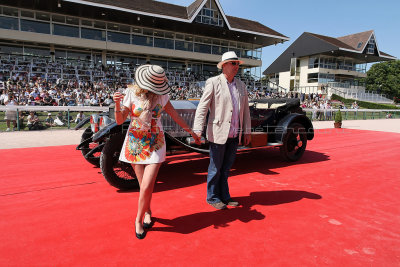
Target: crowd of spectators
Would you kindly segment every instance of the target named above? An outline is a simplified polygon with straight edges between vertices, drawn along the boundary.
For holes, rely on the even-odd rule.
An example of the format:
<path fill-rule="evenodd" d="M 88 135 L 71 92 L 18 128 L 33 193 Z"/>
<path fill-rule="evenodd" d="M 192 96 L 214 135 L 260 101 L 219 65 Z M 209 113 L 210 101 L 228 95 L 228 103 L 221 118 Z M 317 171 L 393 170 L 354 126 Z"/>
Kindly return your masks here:
<path fill-rule="evenodd" d="M 75 62 L 75 64 L 56 61 L 57 62 L 48 61 L 36 58 L 11 58 L 5 59 L 0 57 L 0 105 L 39 106 L 108 106 L 113 103 L 112 96 L 116 90 L 124 90 L 127 84 L 131 82 L 136 66 L 131 64 L 117 67 L 105 67 L 101 65 L 94 65 L 89 62 Z M 331 102 L 325 100 L 323 96 L 318 94 L 300 94 L 296 92 L 278 92 L 247 75 L 239 77 L 247 84 L 249 99 L 272 98 L 300 98 L 303 108 L 322 109 L 327 111 L 313 113 L 313 119 L 330 119 Z M 199 74 L 188 71 L 172 69 L 165 71 L 171 85 L 170 98 L 174 100 L 199 99 L 202 94 L 206 79 L 217 74 L 210 72 Z M 34 129 L 59 125 L 63 125 L 65 121 L 52 118 L 49 114 L 45 121 L 39 125 L 34 119 L 28 120 L 28 127 Z M 15 127 L 15 114 L 6 114 L 7 128 Z M 359 108 L 355 102 L 352 108 Z"/>

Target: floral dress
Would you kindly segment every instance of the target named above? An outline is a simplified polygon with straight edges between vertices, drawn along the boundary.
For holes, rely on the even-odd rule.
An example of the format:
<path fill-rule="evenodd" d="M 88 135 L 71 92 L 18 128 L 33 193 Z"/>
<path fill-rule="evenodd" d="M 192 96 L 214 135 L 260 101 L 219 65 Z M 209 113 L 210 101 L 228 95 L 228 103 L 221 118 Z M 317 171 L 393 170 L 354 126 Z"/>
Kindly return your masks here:
<path fill-rule="evenodd" d="M 131 112 L 130 114 L 131 120 L 120 155 L 119 160 L 125 162 L 136 164 L 146 164 L 159 163 L 165 161 L 166 151 L 165 139 L 161 119 L 161 114 L 165 105 L 166 105 L 169 99 L 169 95 L 163 95 L 159 96 L 156 104 L 152 111 L 152 118 L 150 131 L 143 130 L 143 122 L 138 118 L 143 110 L 141 107 L 139 99 L 135 95 L 133 90 L 126 90 L 126 94 L 123 101 L 123 105 L 129 108 Z"/>

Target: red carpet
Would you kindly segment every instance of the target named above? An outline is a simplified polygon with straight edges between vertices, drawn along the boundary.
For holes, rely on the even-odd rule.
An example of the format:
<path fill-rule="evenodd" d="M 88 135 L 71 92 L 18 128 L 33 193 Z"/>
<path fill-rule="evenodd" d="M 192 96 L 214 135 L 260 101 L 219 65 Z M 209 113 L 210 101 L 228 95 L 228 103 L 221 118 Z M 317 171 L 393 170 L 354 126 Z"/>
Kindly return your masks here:
<path fill-rule="evenodd" d="M 220 266 L 322 266 L 400 266 L 400 189 L 399 160 L 400 134 L 354 130 L 319 130 L 300 162 L 292 164 L 282 162 L 277 149 L 263 149 L 243 152 L 238 155 L 230 181 L 231 194 L 244 205 L 239 208 L 217 211 L 205 203 L 205 178 L 208 162 L 206 157 L 194 153 L 169 157 L 169 162 L 162 167 L 153 197 L 153 213 L 158 219 L 144 240 L 137 240 L 134 235 L 133 221 L 136 211 L 138 192 L 121 192 L 108 185 L 97 168 L 92 167 L 73 146 L 0 150 L 1 165 L 0 184 L 0 266 L 143 266 L 147 265 L 168 266 Z"/>

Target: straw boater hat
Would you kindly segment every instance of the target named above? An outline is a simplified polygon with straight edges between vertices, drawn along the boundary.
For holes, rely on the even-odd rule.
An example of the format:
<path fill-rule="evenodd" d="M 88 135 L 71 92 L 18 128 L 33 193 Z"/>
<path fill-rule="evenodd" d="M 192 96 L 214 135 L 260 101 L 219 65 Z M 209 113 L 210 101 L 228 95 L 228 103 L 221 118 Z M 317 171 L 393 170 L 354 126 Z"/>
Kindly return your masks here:
<path fill-rule="evenodd" d="M 143 65 L 138 67 L 135 73 L 135 81 L 140 88 L 147 90 L 159 95 L 163 95 L 167 94 L 170 90 L 165 72 L 163 68 L 157 65 Z"/>
<path fill-rule="evenodd" d="M 245 63 L 241 60 L 239 60 L 235 52 L 231 51 L 227 51 L 229 52 L 225 52 L 222 56 L 221 63 L 220 61 L 217 65 L 218 69 L 222 69 L 222 66 L 226 63 L 232 61 L 240 62 L 238 63 L 241 64 Z"/>

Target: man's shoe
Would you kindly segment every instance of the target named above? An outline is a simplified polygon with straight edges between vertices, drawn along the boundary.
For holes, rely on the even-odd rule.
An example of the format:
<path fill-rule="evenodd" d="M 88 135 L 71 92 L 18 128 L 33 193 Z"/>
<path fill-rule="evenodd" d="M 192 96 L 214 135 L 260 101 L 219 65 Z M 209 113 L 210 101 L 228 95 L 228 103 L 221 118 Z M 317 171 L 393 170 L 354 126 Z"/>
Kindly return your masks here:
<path fill-rule="evenodd" d="M 207 203 L 210 205 L 214 207 L 215 208 L 220 210 L 225 209 L 227 208 L 225 204 L 222 202 L 218 202 L 214 203 Z"/>
<path fill-rule="evenodd" d="M 231 198 L 223 202 L 226 204 L 226 205 L 234 207 L 240 206 L 239 202 L 234 200 Z"/>

